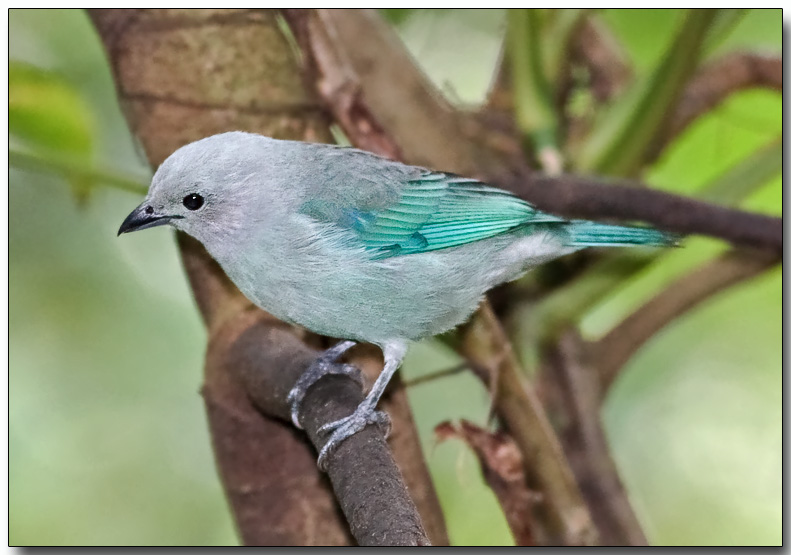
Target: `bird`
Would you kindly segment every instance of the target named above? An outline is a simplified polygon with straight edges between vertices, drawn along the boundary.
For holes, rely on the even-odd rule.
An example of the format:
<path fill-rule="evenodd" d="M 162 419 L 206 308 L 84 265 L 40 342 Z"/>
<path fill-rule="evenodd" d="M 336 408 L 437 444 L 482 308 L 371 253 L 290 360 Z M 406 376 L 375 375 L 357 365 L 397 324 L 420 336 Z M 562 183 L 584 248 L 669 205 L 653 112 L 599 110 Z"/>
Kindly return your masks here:
<path fill-rule="evenodd" d="M 515 195 L 472 178 L 401 163 L 359 149 L 328 144 L 281 140 L 253 133 L 234 131 L 203 138 L 175 150 L 156 170 L 145 199 L 122 223 L 117 235 L 167 224 L 198 239 L 249 301 L 284 321 L 342 341 L 319 355 L 299 379 L 289 394 L 292 422 L 300 428 L 300 406 L 308 388 L 327 373 L 354 373 L 353 367 L 334 363 L 358 341 L 376 345 L 383 351 L 384 368 L 355 412 L 319 429 L 328 438 L 318 457 L 318 466 L 324 470 L 332 453 L 343 441 L 372 423 L 389 430 L 389 418 L 375 407 L 412 343 L 447 331 L 468 320 L 489 289 L 522 276 L 527 271 L 553 259 L 589 247 L 632 246 L 662 247 L 676 245 L 676 236 L 653 228 L 624 226 L 570 219 L 541 211 Z"/>

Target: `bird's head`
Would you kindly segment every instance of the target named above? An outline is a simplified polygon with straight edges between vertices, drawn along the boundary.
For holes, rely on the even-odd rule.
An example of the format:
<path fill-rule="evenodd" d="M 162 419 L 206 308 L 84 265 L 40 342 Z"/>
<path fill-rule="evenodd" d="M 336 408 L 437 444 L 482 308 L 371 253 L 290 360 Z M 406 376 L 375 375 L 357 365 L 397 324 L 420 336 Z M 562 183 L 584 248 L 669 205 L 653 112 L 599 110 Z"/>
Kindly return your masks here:
<path fill-rule="evenodd" d="M 254 224 L 256 220 L 266 216 L 268 203 L 262 195 L 266 195 L 266 171 L 261 161 L 272 156 L 265 156 L 273 140 L 259 135 L 237 132 L 233 132 L 209 137 L 187 145 L 174 152 L 158 169 L 154 176 L 145 200 L 127 216 L 117 232 L 121 234 L 167 224 L 195 237 L 208 247 L 219 241 L 231 239 L 235 230 Z"/>

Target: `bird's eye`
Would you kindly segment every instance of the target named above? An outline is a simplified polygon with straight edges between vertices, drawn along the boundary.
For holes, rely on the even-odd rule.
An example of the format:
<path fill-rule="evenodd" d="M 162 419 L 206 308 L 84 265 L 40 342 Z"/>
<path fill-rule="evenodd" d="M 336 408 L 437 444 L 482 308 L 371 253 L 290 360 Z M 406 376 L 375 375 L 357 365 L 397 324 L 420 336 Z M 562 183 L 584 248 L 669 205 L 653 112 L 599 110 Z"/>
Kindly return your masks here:
<path fill-rule="evenodd" d="M 203 197 L 197 194 L 193 193 L 184 197 L 183 201 L 183 205 L 190 210 L 197 210 L 203 205 L 204 201 Z"/>

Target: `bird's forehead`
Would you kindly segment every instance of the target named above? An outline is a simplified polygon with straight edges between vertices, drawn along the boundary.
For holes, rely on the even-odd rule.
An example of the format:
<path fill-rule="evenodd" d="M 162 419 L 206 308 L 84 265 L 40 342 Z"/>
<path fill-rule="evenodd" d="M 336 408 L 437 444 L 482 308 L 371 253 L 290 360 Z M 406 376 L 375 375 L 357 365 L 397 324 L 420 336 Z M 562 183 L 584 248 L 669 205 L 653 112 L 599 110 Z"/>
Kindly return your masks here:
<path fill-rule="evenodd" d="M 190 157 L 182 155 L 181 149 L 173 154 L 160 165 L 153 177 L 149 192 L 149 196 L 154 195 L 166 195 L 172 192 L 180 192 L 183 188 L 188 187 L 198 179 L 201 169 L 196 160 L 191 161 Z"/>
<path fill-rule="evenodd" d="M 163 200 L 167 198 L 178 199 L 189 193 L 213 194 L 224 196 L 243 188 L 238 185 L 247 182 L 250 175 L 260 170 L 261 160 L 259 149 L 263 137 L 241 133 L 227 133 L 206 138 L 181 147 L 168 157 L 160 166 L 154 176 L 149 191 L 149 196 Z"/>

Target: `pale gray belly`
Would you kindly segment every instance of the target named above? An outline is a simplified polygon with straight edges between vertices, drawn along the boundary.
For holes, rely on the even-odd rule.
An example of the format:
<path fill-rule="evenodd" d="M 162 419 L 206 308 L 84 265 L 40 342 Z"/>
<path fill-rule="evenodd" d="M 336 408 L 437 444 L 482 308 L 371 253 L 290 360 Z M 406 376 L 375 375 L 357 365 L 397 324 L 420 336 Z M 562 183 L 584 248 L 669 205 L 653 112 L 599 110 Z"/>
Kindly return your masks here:
<path fill-rule="evenodd" d="M 331 256 L 302 257 L 297 261 L 292 259 L 270 260 L 219 261 L 229 276 L 251 301 L 282 320 L 299 325 L 319 334 L 380 344 L 395 339 L 419 340 L 448 330 L 465 321 L 479 304 L 485 292 L 496 284 L 515 278 L 531 266 L 525 251 L 536 252 L 535 245 L 516 241 L 514 237 L 504 236 L 460 247 L 375 261 L 351 253 L 347 254 L 334 250 Z M 544 262 L 558 246 L 551 245 L 540 257 Z"/>

